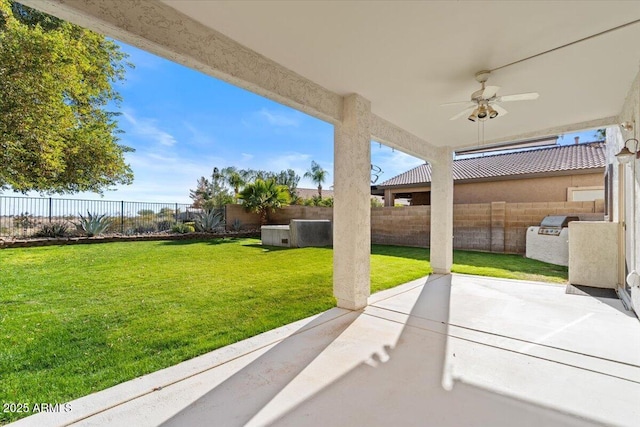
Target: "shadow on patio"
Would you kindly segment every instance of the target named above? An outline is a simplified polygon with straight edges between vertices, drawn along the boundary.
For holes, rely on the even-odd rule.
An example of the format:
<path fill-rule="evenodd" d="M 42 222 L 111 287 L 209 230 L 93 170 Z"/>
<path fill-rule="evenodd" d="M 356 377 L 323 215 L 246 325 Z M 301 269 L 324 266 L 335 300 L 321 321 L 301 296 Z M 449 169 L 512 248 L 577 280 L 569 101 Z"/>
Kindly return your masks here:
<path fill-rule="evenodd" d="M 75 409 L 86 408 L 86 415 L 76 412 L 71 419 L 44 413 L 22 420 L 25 424 L 58 425 L 78 421 L 84 425 L 161 425 L 165 426 L 202 425 L 341 425 L 538 426 L 633 425 L 640 415 L 640 349 L 638 320 L 619 312 L 619 300 L 604 301 L 589 296 L 567 295 L 561 286 L 459 275 L 434 275 L 373 295 L 367 308 L 359 313 L 334 308 L 320 315 L 278 329 L 71 403 Z M 135 395 L 134 389 L 146 391 Z"/>
<path fill-rule="evenodd" d="M 548 375 L 557 375 L 558 368 L 578 380 L 594 381 L 612 393 L 616 382 L 626 380 L 608 372 L 605 366 L 598 370 L 572 364 L 552 353 L 575 353 L 543 342 L 573 325 L 553 329 L 556 333 L 534 334 L 540 342 L 531 341 L 528 333 L 515 332 L 513 337 L 452 324 L 450 316 L 452 276 L 432 276 L 425 285 L 386 299 L 377 298 L 360 316 L 349 316 L 340 326 L 341 333 L 338 337 L 334 328 L 328 336 L 321 328 L 289 338 L 172 417 L 163 426 L 202 425 L 213 422 L 229 425 L 453 425 L 513 425 L 515 419 L 519 425 L 597 425 L 601 422 L 622 421 L 610 413 L 584 413 L 569 396 L 571 390 L 545 390 L 545 394 L 556 395 L 556 402 L 540 394 L 539 384 L 511 384 L 512 380 L 530 382 L 533 376 L 544 379 L 543 387 L 555 388 L 553 377 L 545 379 L 544 365 L 549 364 Z M 511 381 L 489 365 L 496 362 L 503 363 L 502 370 L 511 371 Z M 600 399 L 585 395 L 582 400 L 597 407 Z M 462 378 L 454 384 L 454 376 Z M 535 347 L 543 350 L 536 355 Z M 490 358 L 482 362 L 483 354 Z"/>

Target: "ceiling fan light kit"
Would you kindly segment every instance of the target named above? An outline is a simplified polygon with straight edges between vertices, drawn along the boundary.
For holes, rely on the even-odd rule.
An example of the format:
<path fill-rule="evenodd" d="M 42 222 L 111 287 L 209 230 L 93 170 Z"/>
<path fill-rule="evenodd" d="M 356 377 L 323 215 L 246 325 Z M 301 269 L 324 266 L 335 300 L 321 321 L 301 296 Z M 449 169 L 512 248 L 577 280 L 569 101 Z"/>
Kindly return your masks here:
<path fill-rule="evenodd" d="M 485 86 L 491 72 L 487 70 L 476 72 L 475 79 L 481 84 L 481 88 L 471 94 L 470 101 L 457 102 L 442 104 L 444 106 L 454 105 L 456 106 L 461 105 L 467 107 L 463 111 L 451 117 L 450 120 L 455 120 L 468 114 L 467 119 L 472 122 L 483 121 L 496 118 L 507 114 L 507 110 L 500 106 L 497 102 L 505 102 L 529 100 L 534 100 L 538 98 L 540 94 L 533 92 L 502 96 L 498 96 L 497 93 L 500 87 L 496 86 Z"/>

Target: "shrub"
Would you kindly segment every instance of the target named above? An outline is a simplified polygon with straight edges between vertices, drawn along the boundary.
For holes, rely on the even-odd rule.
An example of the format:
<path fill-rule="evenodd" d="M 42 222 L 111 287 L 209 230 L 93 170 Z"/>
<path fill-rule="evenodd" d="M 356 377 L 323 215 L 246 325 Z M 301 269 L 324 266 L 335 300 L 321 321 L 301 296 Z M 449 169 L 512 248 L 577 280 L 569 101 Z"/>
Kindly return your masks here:
<path fill-rule="evenodd" d="M 175 221 L 167 219 L 163 219 L 165 220 L 161 220 L 156 223 L 156 227 L 157 231 L 166 231 L 171 230 L 175 223 Z"/>
<path fill-rule="evenodd" d="M 13 224 L 15 228 L 19 228 L 25 230 L 37 226 L 38 222 L 33 215 L 28 213 L 29 212 L 25 212 L 18 215 L 13 216 Z"/>
<path fill-rule="evenodd" d="M 53 223 L 49 224 L 43 224 L 39 230 L 35 234 L 34 232 L 34 237 L 51 237 L 49 238 L 63 237 L 69 234 L 69 226 L 64 223 Z"/>
<path fill-rule="evenodd" d="M 133 227 L 128 230 L 132 234 L 146 234 L 153 233 L 157 231 L 156 224 L 150 223 L 146 223 L 148 224 L 140 224 Z"/>
<path fill-rule="evenodd" d="M 222 219 L 222 215 L 217 211 L 212 209 L 210 210 L 206 210 L 198 215 L 195 220 L 195 230 L 201 232 L 213 232 L 225 224 Z"/>
<path fill-rule="evenodd" d="M 177 223 L 172 226 L 171 231 L 175 233 L 183 234 L 190 233 L 195 231 L 194 226 L 186 223 Z"/>
<path fill-rule="evenodd" d="M 333 197 L 321 198 L 318 196 L 314 196 L 313 198 L 305 199 L 303 203 L 305 207 L 306 206 L 327 207 L 333 207 Z"/>
<path fill-rule="evenodd" d="M 238 232 L 240 231 L 242 227 L 242 221 L 241 223 L 240 219 L 236 218 L 233 222 L 231 227 L 233 231 Z"/>
<path fill-rule="evenodd" d="M 81 214 L 79 214 L 80 219 L 78 224 L 76 225 L 78 229 L 83 232 L 89 237 L 99 235 L 104 233 L 111 224 L 112 220 L 105 214 L 101 215 L 91 214 L 88 210 L 86 218 Z"/>

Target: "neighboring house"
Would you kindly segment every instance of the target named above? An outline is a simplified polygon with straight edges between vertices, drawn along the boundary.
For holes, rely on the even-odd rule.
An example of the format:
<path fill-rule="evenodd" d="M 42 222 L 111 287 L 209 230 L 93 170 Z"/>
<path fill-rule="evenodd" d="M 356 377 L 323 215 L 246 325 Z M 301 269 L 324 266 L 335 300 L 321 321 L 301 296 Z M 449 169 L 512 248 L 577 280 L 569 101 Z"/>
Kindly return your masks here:
<path fill-rule="evenodd" d="M 457 159 L 453 161 L 454 193 L 454 204 L 486 203 L 500 201 L 510 203 L 541 202 L 589 201 L 604 199 L 604 176 L 606 161 L 605 142 L 594 142 L 541 148 L 498 154 L 487 154 L 471 158 Z M 372 187 L 372 195 L 384 195 L 385 206 L 394 206 L 395 198 L 410 199 L 410 205 L 430 205 L 431 165 L 424 164 Z"/>

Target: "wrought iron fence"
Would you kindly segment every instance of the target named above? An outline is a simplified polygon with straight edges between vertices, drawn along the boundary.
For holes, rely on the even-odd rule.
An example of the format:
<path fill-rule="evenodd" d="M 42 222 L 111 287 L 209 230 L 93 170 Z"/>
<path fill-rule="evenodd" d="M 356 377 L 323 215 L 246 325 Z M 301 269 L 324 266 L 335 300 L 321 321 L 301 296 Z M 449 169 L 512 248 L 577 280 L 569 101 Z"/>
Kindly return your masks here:
<path fill-rule="evenodd" d="M 192 221 L 201 210 L 193 208 L 189 204 L 171 203 L 118 201 L 28 197 L 0 196 L 0 236 L 9 237 L 26 237 L 36 235 L 47 225 L 58 224 L 64 224 L 71 230 L 75 230 L 82 217 L 103 215 L 108 218 L 109 226 L 106 233 L 130 235 L 160 232 L 170 230 L 174 224 Z"/>

